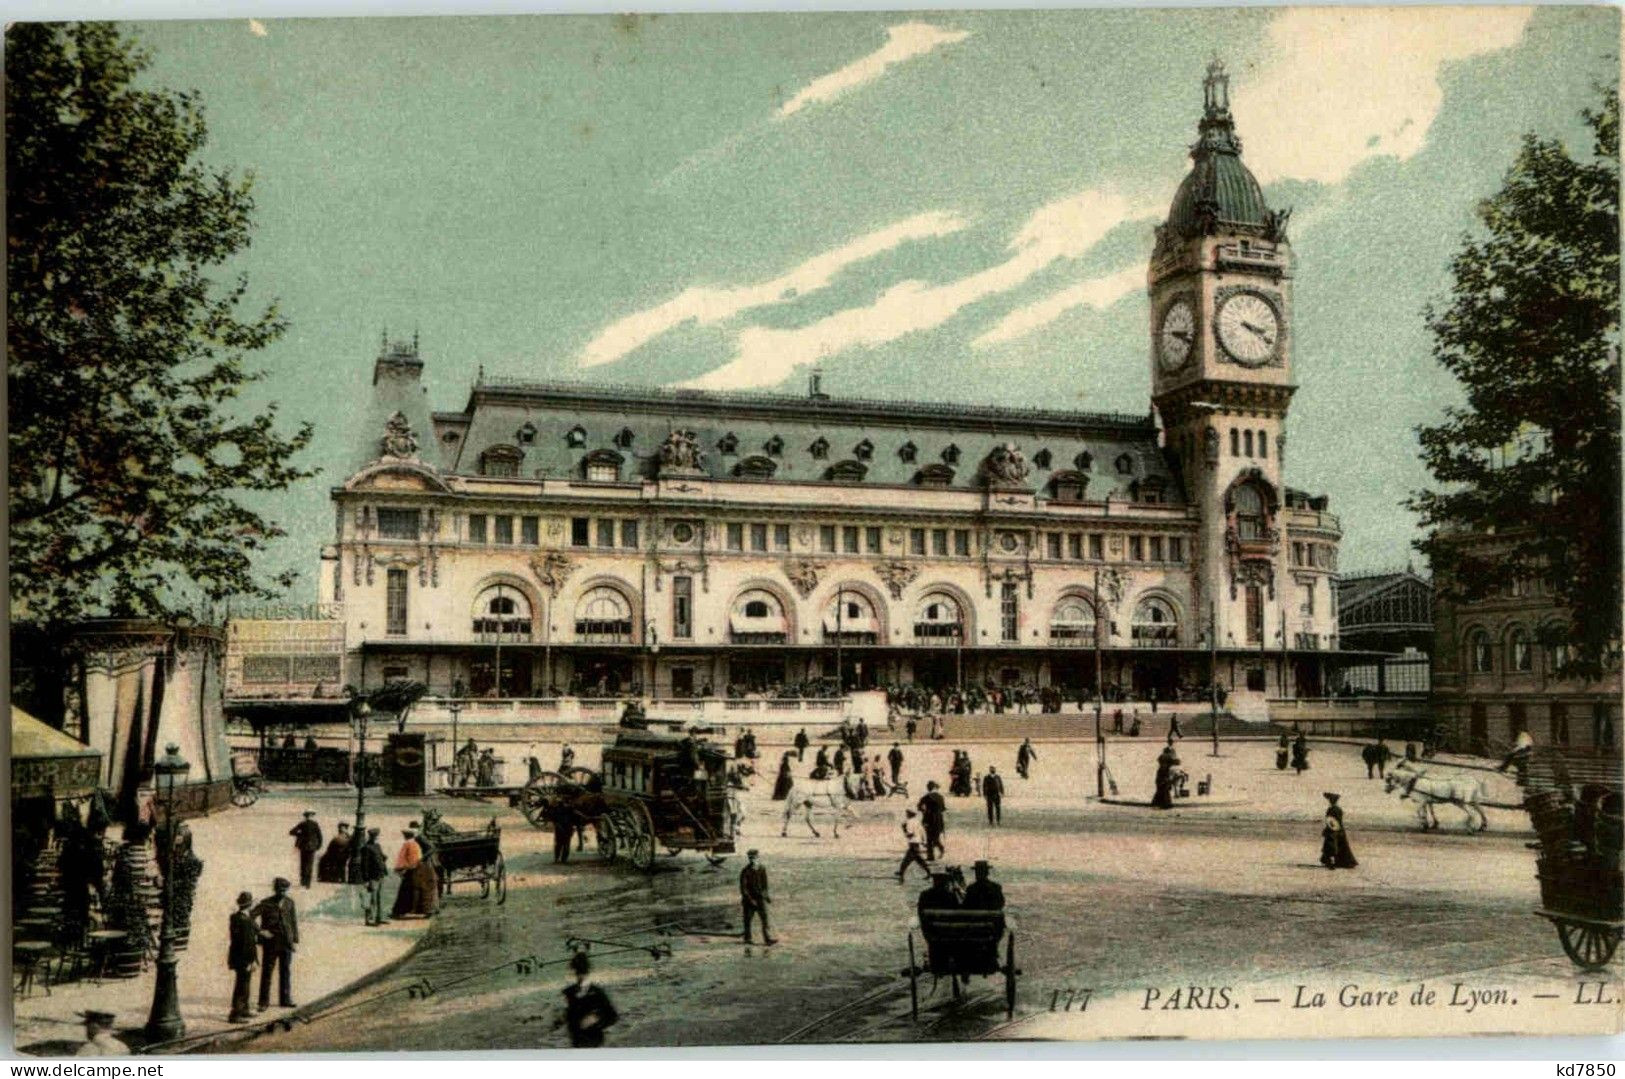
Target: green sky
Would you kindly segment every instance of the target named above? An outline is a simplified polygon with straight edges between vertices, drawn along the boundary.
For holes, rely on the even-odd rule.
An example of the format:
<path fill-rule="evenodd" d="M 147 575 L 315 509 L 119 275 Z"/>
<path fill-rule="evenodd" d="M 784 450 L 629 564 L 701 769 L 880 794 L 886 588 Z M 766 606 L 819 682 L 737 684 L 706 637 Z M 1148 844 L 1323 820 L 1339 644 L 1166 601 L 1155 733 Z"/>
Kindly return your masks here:
<path fill-rule="evenodd" d="M 1145 411 L 1150 383 L 1143 273 L 1153 227 L 1187 166 L 1205 65 L 1217 53 L 1230 67 L 1238 132 L 1273 204 L 1295 207 L 1297 395 L 1289 419 L 1288 482 L 1330 496 L 1345 525 L 1344 569 L 1403 564 L 1415 526 L 1397 502 L 1423 481 L 1412 428 L 1435 418 L 1454 390 L 1431 359 L 1421 308 L 1448 287 L 1447 266 L 1478 200 L 1496 190 L 1525 130 L 1557 135 L 1586 150 L 1579 112 L 1616 73 L 1618 13 L 1592 9 L 1300 9 L 223 21 L 132 24 L 155 55 L 152 82 L 200 91 L 208 109 L 211 161 L 257 175 L 255 243 L 241 261 L 261 298 L 277 297 L 292 329 L 260 358 L 270 375 L 256 396 L 317 425 L 320 479 L 263 506 L 292 532 L 264 568 L 301 567 L 297 599 L 313 598 L 316 550 L 332 529 L 327 493 L 354 441 L 377 436 L 345 426 L 367 388 L 381 330 L 420 334 L 433 407 L 460 408 L 477 369 L 500 375 L 716 386 L 802 386 L 806 360 L 820 359 L 834 394 Z"/>

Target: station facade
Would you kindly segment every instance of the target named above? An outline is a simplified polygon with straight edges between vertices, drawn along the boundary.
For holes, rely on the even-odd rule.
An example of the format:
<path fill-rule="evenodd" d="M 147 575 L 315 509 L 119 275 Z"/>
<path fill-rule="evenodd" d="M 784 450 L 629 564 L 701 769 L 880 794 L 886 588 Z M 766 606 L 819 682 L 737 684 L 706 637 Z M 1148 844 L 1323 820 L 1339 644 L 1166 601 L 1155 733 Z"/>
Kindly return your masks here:
<path fill-rule="evenodd" d="M 844 399 L 825 394 L 815 373 L 805 394 L 722 393 L 480 378 L 459 411 L 430 410 L 417 343 L 383 343 L 348 478 L 334 490 L 335 540 L 322 551 L 321 601 L 342 613 L 348 682 L 368 686 L 406 677 L 443 696 L 525 698 L 616 695 L 795 694 L 839 674 L 844 687 L 985 682 L 1065 686 L 1069 698 L 1101 685 L 1126 696 L 1171 698 L 1217 678 L 1236 700 L 1325 693 L 1339 654 L 1334 579 L 1341 528 L 1324 499 L 1286 487 L 1283 474 L 1292 370 L 1292 261 L 1284 213 L 1270 209 L 1242 160 L 1222 69 L 1209 70 L 1193 165 L 1158 232 L 1149 270 L 1151 407 L 1142 415 Z"/>

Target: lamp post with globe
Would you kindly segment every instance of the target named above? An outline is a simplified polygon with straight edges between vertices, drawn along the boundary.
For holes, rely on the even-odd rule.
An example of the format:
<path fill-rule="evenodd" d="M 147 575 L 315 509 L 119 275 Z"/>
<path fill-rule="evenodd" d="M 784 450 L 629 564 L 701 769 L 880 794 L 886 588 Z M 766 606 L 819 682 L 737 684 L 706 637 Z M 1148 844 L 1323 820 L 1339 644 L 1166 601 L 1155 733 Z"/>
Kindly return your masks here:
<path fill-rule="evenodd" d="M 171 845 L 166 857 L 163 875 L 160 952 L 156 962 L 156 979 L 151 1009 L 144 1033 L 149 1044 L 172 1041 L 185 1035 L 185 1024 L 179 1012 L 174 916 L 172 908 L 173 896 L 175 820 L 175 787 L 177 780 L 190 772 L 191 764 L 180 756 L 177 744 L 167 744 L 164 756 L 153 765 L 155 781 L 162 793 L 165 812 L 165 842 Z"/>
<path fill-rule="evenodd" d="M 367 782 L 366 747 L 368 720 L 372 711 L 370 703 L 365 696 L 356 691 L 350 701 L 351 716 L 356 726 L 357 748 L 352 769 L 357 795 L 355 818 L 347 877 L 350 882 L 359 882 L 361 878 L 360 871 L 361 850 L 366 841 L 364 796 Z"/>

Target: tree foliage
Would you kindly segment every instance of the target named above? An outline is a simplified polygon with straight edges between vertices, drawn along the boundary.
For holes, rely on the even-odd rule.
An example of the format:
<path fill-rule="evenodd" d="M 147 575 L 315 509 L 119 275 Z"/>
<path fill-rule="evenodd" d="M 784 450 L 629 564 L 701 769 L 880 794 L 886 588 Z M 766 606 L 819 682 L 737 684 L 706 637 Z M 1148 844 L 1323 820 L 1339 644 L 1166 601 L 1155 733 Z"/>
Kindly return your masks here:
<path fill-rule="evenodd" d="M 1620 639 L 1621 588 L 1619 284 L 1619 97 L 1610 87 L 1597 110 L 1584 113 L 1593 141 L 1590 154 L 1577 159 L 1559 142 L 1527 134 L 1502 189 L 1477 209 L 1485 233 L 1467 237 L 1452 266 L 1455 284 L 1447 307 L 1426 310 L 1436 358 L 1461 382 L 1466 406 L 1448 409 L 1443 423 L 1419 429 L 1423 457 L 1439 488 L 1416 493 L 1409 503 L 1432 531 L 1419 544 L 1452 598 L 1468 602 L 1496 594 L 1516 579 L 1546 581 L 1556 602 L 1571 611 L 1572 670 L 1592 678 L 1601 672 Z"/>
<path fill-rule="evenodd" d="M 208 276 L 250 244 L 251 180 L 209 170 L 194 160 L 207 139 L 203 111 L 194 94 L 137 87 L 149 57 L 111 24 L 18 24 L 8 30 L 6 106 L 8 259 L 11 591 L 14 617 L 52 625 L 90 614 L 161 617 L 200 598 L 274 595 L 253 573 L 253 557 L 283 531 L 243 504 L 241 493 L 275 491 L 312 474 L 289 463 L 311 438 L 308 424 L 289 436 L 275 428 L 275 405 L 257 415 L 237 398 L 263 374 L 244 368 L 245 355 L 278 339 L 285 326 L 274 306 L 239 318 L 249 285 L 241 274 L 219 283 Z"/>

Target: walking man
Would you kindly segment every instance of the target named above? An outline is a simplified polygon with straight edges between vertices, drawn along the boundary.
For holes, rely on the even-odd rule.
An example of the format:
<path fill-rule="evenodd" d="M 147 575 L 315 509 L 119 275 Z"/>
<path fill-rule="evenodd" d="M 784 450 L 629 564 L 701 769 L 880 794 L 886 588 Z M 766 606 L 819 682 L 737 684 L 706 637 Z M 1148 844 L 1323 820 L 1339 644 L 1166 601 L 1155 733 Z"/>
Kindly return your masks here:
<path fill-rule="evenodd" d="M 904 761 L 904 755 L 898 743 L 894 742 L 888 754 L 888 760 L 892 785 L 896 786 L 900 781 L 900 771 Z"/>
<path fill-rule="evenodd" d="M 777 942 L 771 933 L 767 908 L 771 901 L 768 890 L 768 872 L 758 862 L 759 852 L 754 848 L 747 852 L 747 865 L 741 870 L 739 881 L 744 927 L 743 933 L 745 944 L 754 943 L 752 936 L 752 922 L 755 917 L 760 917 L 764 943 L 771 946 Z"/>
<path fill-rule="evenodd" d="M 907 848 L 896 874 L 900 882 L 904 881 L 909 865 L 917 864 L 930 876 L 930 870 L 922 852 L 917 814 L 914 809 L 905 810 L 905 816 L 901 826 Z"/>
<path fill-rule="evenodd" d="M 618 1014 L 602 987 L 587 982 L 587 976 L 590 972 L 590 961 L 586 952 L 578 951 L 571 957 L 570 965 L 576 981 L 562 992 L 566 1001 L 564 1021 L 568 1029 L 572 1047 L 580 1048 L 595 1048 L 604 1045 L 604 1031 L 618 1020 Z"/>
<path fill-rule="evenodd" d="M 999 826 L 1002 822 L 1002 805 L 1003 783 L 1002 778 L 996 773 L 996 768 L 990 765 L 987 774 L 981 781 L 981 790 L 986 803 L 988 823 L 993 826 Z"/>
<path fill-rule="evenodd" d="M 292 885 L 287 879 L 278 877 L 273 882 L 274 895 L 261 901 L 253 910 L 259 924 L 259 938 L 261 946 L 261 967 L 258 998 L 258 1011 L 264 1011 L 269 1007 L 272 973 L 274 968 L 278 973 L 279 1007 L 295 1008 L 291 987 L 291 960 L 299 940 L 295 905 L 287 893 Z"/>
<path fill-rule="evenodd" d="M 245 1022 L 251 1017 L 250 1004 L 251 974 L 258 964 L 257 931 L 251 908 L 254 900 L 249 892 L 242 891 L 236 899 L 237 910 L 229 916 L 228 968 L 233 972 L 234 980 L 229 1021 L 235 1023 Z"/>
<path fill-rule="evenodd" d="M 1029 772 L 1032 762 L 1037 759 L 1036 752 L 1031 744 L 1030 738 L 1026 738 L 1018 749 L 1017 758 L 1017 773 L 1024 780 L 1029 778 Z"/>
<path fill-rule="evenodd" d="M 810 740 L 804 727 L 798 731 L 795 737 L 794 742 L 798 763 L 804 760 L 805 751 L 810 744 Z"/>
<path fill-rule="evenodd" d="M 1179 721 L 1179 717 L 1177 713 L 1170 714 L 1170 730 L 1169 735 L 1170 739 L 1174 738 L 1178 738 L 1182 740 L 1183 736 Z M 1153 696 L 1153 713 L 1155 713 L 1155 699 Z"/>
<path fill-rule="evenodd" d="M 382 924 L 385 919 L 382 913 L 382 887 L 389 874 L 388 860 L 378 841 L 380 829 L 371 827 L 367 832 L 366 842 L 360 852 L 360 878 L 365 888 L 364 918 L 367 925 L 374 926 Z"/>
<path fill-rule="evenodd" d="M 927 792 L 920 800 L 917 806 L 921 816 L 925 839 L 926 854 L 928 858 L 935 858 L 945 854 L 945 847 L 941 838 L 945 832 L 945 821 L 946 803 L 937 782 L 933 780 L 927 783 Z"/>
<path fill-rule="evenodd" d="M 288 834 L 294 838 L 299 860 L 299 875 L 301 887 L 307 889 L 311 887 L 316 853 L 322 849 L 323 839 L 321 830 L 315 819 L 315 812 L 307 809 L 303 814 L 303 819 Z"/>

